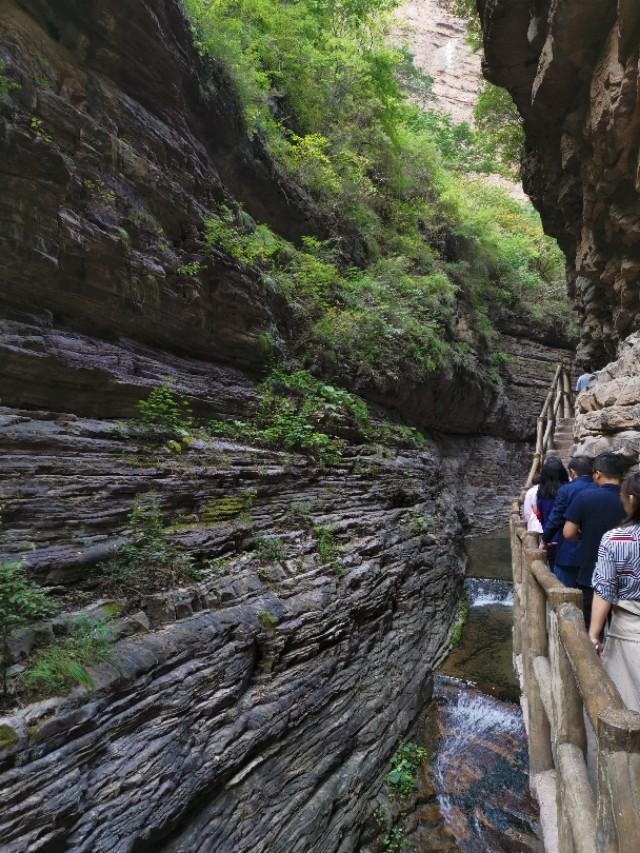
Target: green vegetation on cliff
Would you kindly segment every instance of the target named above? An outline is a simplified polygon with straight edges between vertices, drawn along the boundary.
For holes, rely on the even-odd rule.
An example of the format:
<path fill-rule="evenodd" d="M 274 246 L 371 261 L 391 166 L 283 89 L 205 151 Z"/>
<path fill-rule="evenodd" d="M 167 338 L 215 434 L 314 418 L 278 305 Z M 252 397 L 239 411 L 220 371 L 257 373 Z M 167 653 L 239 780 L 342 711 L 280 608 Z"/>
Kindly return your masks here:
<path fill-rule="evenodd" d="M 332 237 L 323 243 L 311 237 L 294 249 L 262 226 L 247 224 L 247 217 L 223 207 L 206 224 L 207 239 L 239 262 L 261 267 L 265 279 L 288 300 L 301 327 L 297 353 L 309 367 L 363 382 L 390 381 L 407 374 L 418 382 L 448 362 L 466 359 L 470 347 L 484 357 L 493 341 L 492 315 L 507 310 L 524 317 L 566 316 L 563 260 L 559 249 L 544 236 L 536 213 L 474 177 L 477 171 L 501 171 L 495 152 L 498 142 L 411 104 L 402 88 L 411 60 L 405 51 L 391 47 L 388 37 L 393 0 L 206 0 L 184 0 L 193 23 L 195 44 L 206 61 L 221 60 L 239 91 L 249 132 L 260 135 L 266 142 L 284 179 L 299 186 L 322 213 Z M 503 145 L 513 143 L 505 129 Z M 485 358 L 486 373 L 491 378 L 490 361 Z"/>
<path fill-rule="evenodd" d="M 524 143 L 524 133 L 520 116 L 510 94 L 505 90 L 486 81 L 482 82 L 474 112 L 475 122 L 479 131 L 502 165 L 513 174 L 518 174 Z M 477 8 L 477 0 L 452 0 L 452 11 L 466 23 L 467 33 L 467 42 L 474 51 L 480 51 L 483 46 L 482 30 Z"/>

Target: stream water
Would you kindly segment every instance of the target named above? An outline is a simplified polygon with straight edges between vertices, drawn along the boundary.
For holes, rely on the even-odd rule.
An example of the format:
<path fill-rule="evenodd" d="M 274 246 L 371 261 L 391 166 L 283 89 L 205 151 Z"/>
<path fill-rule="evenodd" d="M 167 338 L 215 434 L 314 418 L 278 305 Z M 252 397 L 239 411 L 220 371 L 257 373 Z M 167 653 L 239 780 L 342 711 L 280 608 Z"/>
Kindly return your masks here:
<path fill-rule="evenodd" d="M 465 588 L 470 607 L 461 642 L 448 656 L 436 681 L 433 701 L 425 711 L 417 731 L 417 739 L 429 750 L 430 765 L 421 775 L 418 802 L 407 823 L 407 838 L 414 851 L 464 851 L 468 853 L 497 853 L 542 850 L 537 834 L 537 809 L 529 794 L 527 768 L 527 747 L 521 710 L 517 703 L 519 690 L 512 666 L 511 626 L 513 602 L 508 531 L 468 540 L 470 562 Z"/>

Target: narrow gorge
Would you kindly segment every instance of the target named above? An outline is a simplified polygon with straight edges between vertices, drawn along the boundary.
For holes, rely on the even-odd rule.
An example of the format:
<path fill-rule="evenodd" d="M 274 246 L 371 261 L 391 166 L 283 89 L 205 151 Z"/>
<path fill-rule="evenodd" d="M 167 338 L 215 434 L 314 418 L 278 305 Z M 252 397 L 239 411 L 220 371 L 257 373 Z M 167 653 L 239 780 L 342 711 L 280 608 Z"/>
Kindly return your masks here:
<path fill-rule="evenodd" d="M 0 848 L 4 851 L 374 852 L 408 849 L 387 779 L 394 754 L 416 735 L 458 624 L 468 558 L 465 538 L 501 528 L 528 469 L 537 416 L 558 362 L 573 363 L 577 338 L 564 289 L 564 259 L 531 210 L 498 187 L 515 177 L 473 128 L 473 77 L 480 64 L 447 3 L 407 4 L 411 48 L 395 48 L 400 9 L 389 23 L 390 4 L 311 3 L 135 0 L 3 0 L 0 21 L 0 621 L 4 688 L 0 700 Z M 548 4 L 481 2 L 487 79 L 510 89 L 525 122 L 524 187 L 568 259 L 570 296 L 579 316 L 579 357 L 602 369 L 594 394 L 581 397 L 578 439 L 639 455 L 637 341 L 640 318 L 636 279 L 638 18 L 629 5 L 606 2 L 560 13 Z M 426 32 L 454 40 L 464 69 L 460 75 L 425 50 Z"/>

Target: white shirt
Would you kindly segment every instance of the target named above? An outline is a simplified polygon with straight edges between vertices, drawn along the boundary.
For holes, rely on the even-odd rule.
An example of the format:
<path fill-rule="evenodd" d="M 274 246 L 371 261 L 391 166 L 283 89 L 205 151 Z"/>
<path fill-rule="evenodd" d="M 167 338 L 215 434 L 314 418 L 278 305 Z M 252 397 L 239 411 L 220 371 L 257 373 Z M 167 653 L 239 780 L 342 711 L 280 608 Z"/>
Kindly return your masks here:
<path fill-rule="evenodd" d="M 528 532 L 542 533 L 543 532 L 541 524 L 534 511 L 536 504 L 536 500 L 538 489 L 538 485 L 534 485 L 528 490 L 525 496 L 523 511 L 525 523 L 526 523 Z"/>

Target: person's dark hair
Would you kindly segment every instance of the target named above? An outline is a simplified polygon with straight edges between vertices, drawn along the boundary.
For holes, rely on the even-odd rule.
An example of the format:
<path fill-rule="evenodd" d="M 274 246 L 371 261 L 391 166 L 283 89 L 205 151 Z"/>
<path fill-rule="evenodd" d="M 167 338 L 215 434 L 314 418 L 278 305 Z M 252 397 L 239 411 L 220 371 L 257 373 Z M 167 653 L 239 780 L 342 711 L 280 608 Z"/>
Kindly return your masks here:
<path fill-rule="evenodd" d="M 626 497 L 631 497 L 635 498 L 633 511 L 629 514 L 625 520 L 625 524 L 636 524 L 640 523 L 640 473 L 635 473 L 628 476 L 623 483 L 621 493 Z"/>
<path fill-rule="evenodd" d="M 625 457 L 620 454 L 609 452 L 598 455 L 594 460 L 593 465 L 594 472 L 598 471 L 609 478 L 622 480 L 629 463 Z"/>
<path fill-rule="evenodd" d="M 583 456 L 575 456 L 570 459 L 568 466 L 569 470 L 573 470 L 578 476 L 590 476 L 593 471 L 593 461 L 591 457 Z"/>
<path fill-rule="evenodd" d="M 548 457 L 545 461 L 541 470 L 540 477 L 540 482 L 537 495 L 538 499 L 554 499 L 560 487 L 569 481 L 567 472 L 561 460 L 557 457 Z"/>
<path fill-rule="evenodd" d="M 591 365 L 588 363 L 583 363 L 582 368 L 583 374 L 591 374 L 592 372 Z"/>

